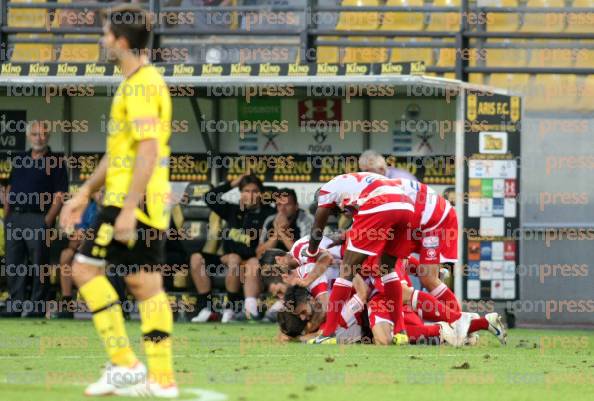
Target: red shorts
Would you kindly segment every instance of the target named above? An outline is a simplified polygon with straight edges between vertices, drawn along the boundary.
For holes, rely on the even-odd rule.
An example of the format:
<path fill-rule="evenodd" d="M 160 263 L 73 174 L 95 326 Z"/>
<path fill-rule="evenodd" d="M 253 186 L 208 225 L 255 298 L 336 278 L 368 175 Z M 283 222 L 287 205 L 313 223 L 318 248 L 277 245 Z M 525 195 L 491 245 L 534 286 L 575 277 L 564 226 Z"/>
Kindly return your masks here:
<path fill-rule="evenodd" d="M 351 251 L 365 254 L 371 256 L 380 255 L 386 251 L 389 255 L 392 248 L 388 245 L 403 231 L 407 231 L 414 221 L 414 212 L 407 210 L 395 209 L 366 214 L 359 213 L 354 216 L 353 223 L 347 234 L 347 244 L 346 249 Z M 404 257 L 408 256 L 408 254 L 401 256 Z"/>
<path fill-rule="evenodd" d="M 417 241 L 417 246 L 416 250 L 420 256 L 420 264 L 456 263 L 458 259 L 458 225 L 457 216 L 454 208 L 451 208 L 448 214 L 438 227 L 431 230 L 422 232 L 421 239 Z"/>
<path fill-rule="evenodd" d="M 390 309 L 391 303 L 383 295 L 378 293 L 371 298 L 367 303 L 369 323 L 372 330 L 375 325 L 379 323 L 386 322 L 393 326 L 393 323 L 390 314 Z"/>
<path fill-rule="evenodd" d="M 387 253 L 403 258 L 407 257 L 413 253 L 418 253 L 420 256 L 419 260 L 420 264 L 426 264 L 455 263 L 458 259 L 458 225 L 457 216 L 454 208 L 451 208 L 444 220 L 435 228 L 427 231 L 411 230 L 406 230 L 403 232 L 398 232 L 395 239 L 389 245 L 390 249 Z"/>

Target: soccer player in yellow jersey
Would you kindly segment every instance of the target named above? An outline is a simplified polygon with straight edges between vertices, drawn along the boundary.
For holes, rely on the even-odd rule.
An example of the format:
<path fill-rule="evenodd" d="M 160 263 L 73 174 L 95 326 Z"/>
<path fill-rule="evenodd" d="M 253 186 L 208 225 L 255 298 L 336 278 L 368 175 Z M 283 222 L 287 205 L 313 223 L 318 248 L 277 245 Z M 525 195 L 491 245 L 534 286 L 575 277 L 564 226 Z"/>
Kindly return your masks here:
<path fill-rule="evenodd" d="M 172 108 L 168 88 L 162 77 L 153 66 L 147 64 L 143 52 L 149 40 L 148 16 L 143 10 L 129 6 L 114 8 L 107 16 L 102 43 L 109 56 L 121 69 L 124 78 L 113 98 L 108 129 L 106 153 L 93 174 L 62 210 L 60 220 L 64 230 L 69 231 L 79 222 L 90 197 L 105 184 L 105 192 L 103 206 L 91 228 L 94 236 L 83 243 L 72 267 L 73 278 L 93 315 L 93 322 L 105 346 L 110 362 L 99 380 L 86 388 L 85 395 L 97 395 L 153 396 L 173 399 L 179 395 L 172 368 L 172 340 L 173 316 L 162 282 L 162 276 L 156 267 L 164 261 L 164 232 L 168 227 L 170 216 L 168 204 L 170 192 L 168 177 L 169 140 Z M 148 370 L 137 358 L 130 345 L 117 293 L 107 279 L 103 269 L 107 266 L 113 267 L 109 271 L 124 272 L 126 284 L 139 303 L 144 348 L 147 358 Z"/>

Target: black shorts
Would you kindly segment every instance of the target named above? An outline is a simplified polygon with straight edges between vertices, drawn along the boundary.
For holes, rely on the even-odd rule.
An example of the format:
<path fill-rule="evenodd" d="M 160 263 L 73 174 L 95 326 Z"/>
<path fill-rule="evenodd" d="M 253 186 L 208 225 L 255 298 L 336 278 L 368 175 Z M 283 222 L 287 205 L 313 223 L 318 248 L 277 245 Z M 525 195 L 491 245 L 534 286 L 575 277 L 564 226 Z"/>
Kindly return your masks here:
<path fill-rule="evenodd" d="M 113 227 L 116 219 L 121 209 L 113 206 L 102 208 L 91 225 L 76 257 L 78 262 L 99 266 L 107 266 L 111 270 L 124 275 L 136 272 L 140 269 L 147 270 L 157 270 L 164 263 L 165 255 L 165 232 L 154 228 L 140 222 L 137 223 L 137 239 L 131 246 L 118 241 L 113 238 Z"/>

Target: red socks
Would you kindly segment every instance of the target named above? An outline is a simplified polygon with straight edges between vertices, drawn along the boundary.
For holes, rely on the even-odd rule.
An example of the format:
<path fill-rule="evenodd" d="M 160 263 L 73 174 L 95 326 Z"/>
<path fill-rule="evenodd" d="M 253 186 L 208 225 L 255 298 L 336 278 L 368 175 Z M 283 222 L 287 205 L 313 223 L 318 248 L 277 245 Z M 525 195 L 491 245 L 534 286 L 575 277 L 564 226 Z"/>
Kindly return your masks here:
<path fill-rule="evenodd" d="M 468 332 L 470 333 L 481 330 L 488 330 L 489 327 L 489 323 L 486 318 L 482 317 L 479 318 L 471 320 L 470 326 Z"/>
<path fill-rule="evenodd" d="M 443 283 L 429 293 L 436 298 L 446 306 L 454 311 L 461 312 L 461 308 L 459 303 L 453 292 L 446 286 L 447 285 Z"/>
<path fill-rule="evenodd" d="M 444 321 L 449 323 L 453 323 L 460 318 L 461 314 L 460 312 L 449 308 L 442 303 L 430 294 L 416 290 L 413 293 L 410 303 L 413 310 L 423 319 L 431 321 Z"/>
<path fill-rule="evenodd" d="M 396 272 L 392 272 L 382 277 L 382 282 L 384 286 L 384 293 L 388 301 L 393 303 L 390 308 L 390 314 L 391 318 L 394 323 L 394 333 L 398 333 L 404 330 L 405 326 L 404 325 L 402 311 L 402 285 L 398 275 Z"/>
<path fill-rule="evenodd" d="M 330 295 L 328 305 L 328 309 L 326 313 L 326 319 L 322 335 L 325 336 L 330 336 L 334 334 L 338 324 L 341 311 L 343 307 L 350 297 L 352 288 L 352 283 L 348 280 L 341 278 L 337 278 L 334 283 Z"/>
<path fill-rule="evenodd" d="M 430 337 L 440 337 L 440 325 L 423 325 L 421 326 L 407 326 L 407 334 L 409 338 L 409 342 L 415 343 L 422 339 L 426 339 Z"/>

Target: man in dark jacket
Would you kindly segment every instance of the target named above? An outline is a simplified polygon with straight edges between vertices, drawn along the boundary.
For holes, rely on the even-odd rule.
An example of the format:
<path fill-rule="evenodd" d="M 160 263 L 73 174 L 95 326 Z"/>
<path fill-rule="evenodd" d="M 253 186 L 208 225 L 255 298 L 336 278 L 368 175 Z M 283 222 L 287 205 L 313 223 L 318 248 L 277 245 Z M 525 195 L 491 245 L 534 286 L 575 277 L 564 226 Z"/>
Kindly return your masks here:
<path fill-rule="evenodd" d="M 245 299 L 245 313 L 248 318 L 258 317 L 258 311 L 257 298 L 260 293 L 260 282 L 258 276 L 260 266 L 256 254 L 264 222 L 267 217 L 275 213 L 274 209 L 269 205 L 263 203 L 261 197 L 263 185 L 259 178 L 254 175 L 245 174 L 230 182 L 225 182 L 205 194 L 206 205 L 228 223 L 222 233 L 223 247 L 224 254 L 221 258 L 221 262 L 228 267 L 225 282 L 229 303 L 222 316 L 222 322 L 226 323 L 232 320 L 235 313 L 240 311 L 242 298 L 241 294 L 242 282 Z M 239 187 L 240 195 L 239 203 L 233 203 L 222 200 L 222 196 L 235 187 Z M 204 279 L 211 281 L 205 274 Z"/>

